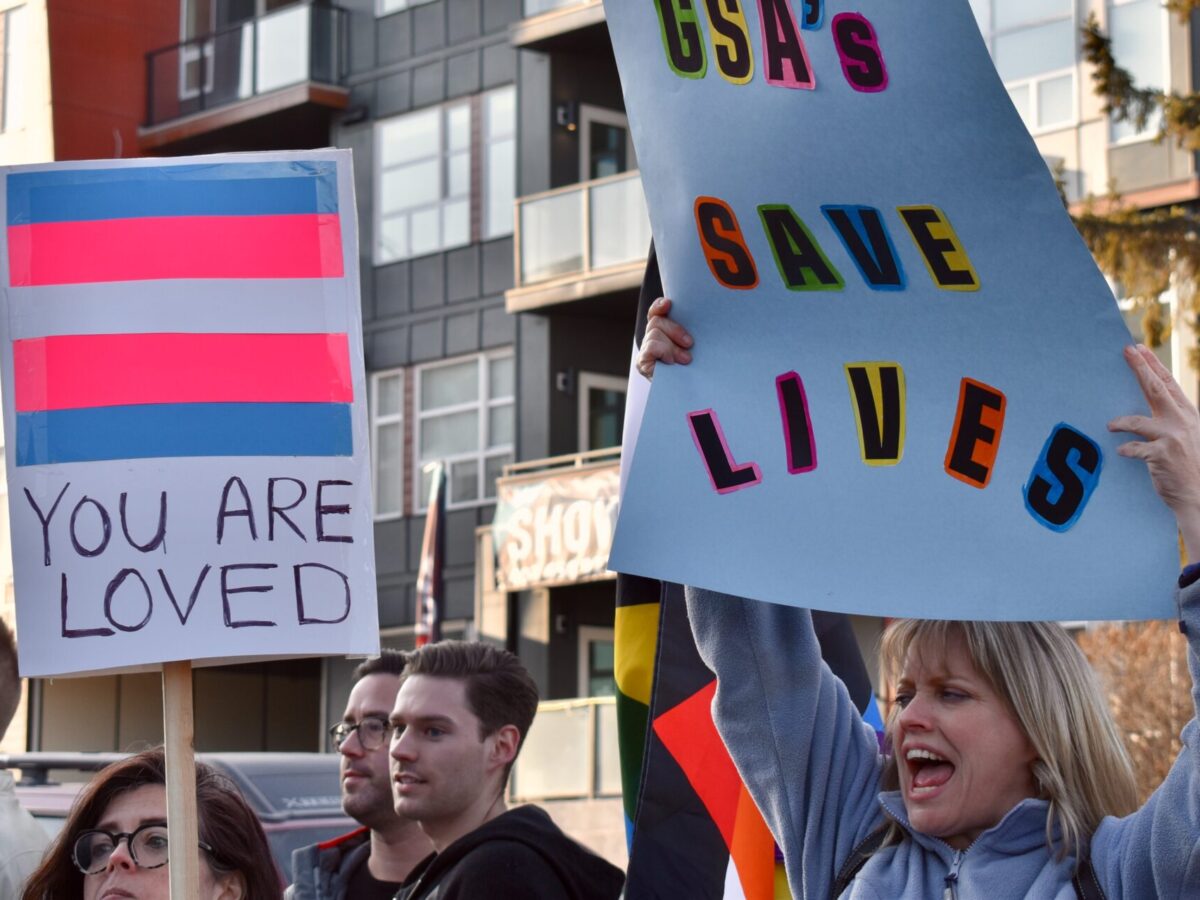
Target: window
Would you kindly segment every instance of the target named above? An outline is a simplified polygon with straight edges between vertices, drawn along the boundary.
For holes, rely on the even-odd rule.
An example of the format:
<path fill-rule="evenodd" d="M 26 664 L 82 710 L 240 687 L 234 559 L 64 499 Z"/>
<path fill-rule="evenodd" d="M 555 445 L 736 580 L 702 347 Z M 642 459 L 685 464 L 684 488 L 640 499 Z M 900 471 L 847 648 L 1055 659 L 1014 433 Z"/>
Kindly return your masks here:
<path fill-rule="evenodd" d="M 511 348 L 477 356 L 443 361 L 417 368 L 415 381 L 417 426 L 415 440 L 417 450 L 413 468 L 417 502 L 424 505 L 429 486 L 421 470 L 425 464 L 439 459 L 446 462 L 448 474 L 448 505 L 452 507 L 475 504 L 495 498 L 495 478 L 501 474 L 503 466 L 513 461 L 515 436 L 515 365 Z"/>
<path fill-rule="evenodd" d="M 1076 120 L 1076 79 L 1079 39 L 1073 0 L 971 0 L 974 12 L 998 73 L 1006 86 L 1013 103 L 1031 132 L 1045 131 L 1072 125 Z"/>
<path fill-rule="evenodd" d="M 580 626 L 578 630 L 578 691 L 580 697 L 591 697 L 612 696 L 616 694 L 614 655 L 614 629 L 591 626 Z"/>
<path fill-rule="evenodd" d="M 15 131 L 24 126 L 24 98 L 21 92 L 21 86 L 28 83 L 28 79 L 23 76 L 26 65 L 25 56 L 28 40 L 26 33 L 26 16 L 25 6 L 18 6 L 0 13 L 0 100 L 0 132 Z"/>
<path fill-rule="evenodd" d="M 1128 0 L 1121 2 L 1110 1 L 1108 7 L 1108 30 L 1112 43 L 1112 50 L 1118 65 L 1129 71 L 1138 87 L 1161 90 L 1165 85 L 1167 50 L 1165 12 L 1159 0 Z M 1110 141 L 1114 143 L 1127 140 L 1156 136 L 1160 125 L 1160 114 L 1157 110 L 1142 131 L 1137 130 L 1135 123 L 1130 121 L 1110 123 Z"/>
<path fill-rule="evenodd" d="M 377 124 L 377 183 L 375 261 L 379 265 L 477 241 L 511 234 L 515 188 L 515 89 L 509 86 L 472 98 L 388 119 Z M 481 185 L 476 185 L 474 172 L 482 172 Z M 472 220 L 480 222 L 477 233 L 472 233 Z M 473 127 L 477 117 L 482 117 L 481 128 Z"/>
<path fill-rule="evenodd" d="M 372 465 L 375 517 L 380 518 L 399 516 L 403 511 L 404 388 L 403 371 L 398 369 L 371 374 L 370 407 Z"/>
<path fill-rule="evenodd" d="M 382 16 L 416 6 L 426 4 L 433 0 L 376 0 L 376 16 Z"/>
<path fill-rule="evenodd" d="M 489 239 L 511 234 L 514 229 L 515 167 L 516 138 L 515 131 L 515 88 L 507 87 L 489 92 L 483 96 L 485 124 L 484 180 L 486 185 L 483 237 Z"/>
<path fill-rule="evenodd" d="M 578 445 L 580 452 L 615 447 L 621 444 L 627 387 L 626 378 L 581 371 L 578 386 L 578 416 L 579 428 Z"/>

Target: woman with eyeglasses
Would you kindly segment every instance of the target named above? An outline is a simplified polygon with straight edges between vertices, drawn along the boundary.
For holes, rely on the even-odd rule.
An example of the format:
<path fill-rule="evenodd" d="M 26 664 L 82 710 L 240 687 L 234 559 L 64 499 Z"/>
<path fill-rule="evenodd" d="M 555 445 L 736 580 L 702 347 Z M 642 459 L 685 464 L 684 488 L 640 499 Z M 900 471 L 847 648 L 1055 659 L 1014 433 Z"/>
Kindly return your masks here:
<path fill-rule="evenodd" d="M 66 823 L 26 885 L 23 900 L 169 900 L 168 838 L 164 756 L 161 747 L 141 753 L 102 769 L 79 796 Z M 231 782 L 203 763 L 195 763 L 200 865 L 200 893 L 196 900 L 266 900 L 280 897 L 280 882 L 267 841 L 257 817 Z"/>

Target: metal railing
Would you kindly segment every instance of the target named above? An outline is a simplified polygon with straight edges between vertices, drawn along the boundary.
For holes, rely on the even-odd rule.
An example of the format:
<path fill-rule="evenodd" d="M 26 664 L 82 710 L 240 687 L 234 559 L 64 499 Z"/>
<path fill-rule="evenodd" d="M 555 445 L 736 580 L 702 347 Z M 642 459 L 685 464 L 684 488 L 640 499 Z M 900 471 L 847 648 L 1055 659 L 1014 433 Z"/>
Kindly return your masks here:
<path fill-rule="evenodd" d="M 517 287 L 583 276 L 623 265 L 644 262 L 651 237 L 650 226 L 639 172 L 637 170 L 520 198 L 516 202 L 516 224 Z"/>
<path fill-rule="evenodd" d="M 322 0 L 309 0 L 280 9 L 206 36 L 152 51 L 146 55 L 147 83 L 146 126 L 152 126 L 305 82 L 339 85 L 345 76 L 347 30 L 345 26 L 345 11 Z"/>
<path fill-rule="evenodd" d="M 540 703 L 536 717 L 513 769 L 508 795 L 515 801 L 608 797 L 621 796 L 620 766 L 615 697 L 598 697 Z"/>

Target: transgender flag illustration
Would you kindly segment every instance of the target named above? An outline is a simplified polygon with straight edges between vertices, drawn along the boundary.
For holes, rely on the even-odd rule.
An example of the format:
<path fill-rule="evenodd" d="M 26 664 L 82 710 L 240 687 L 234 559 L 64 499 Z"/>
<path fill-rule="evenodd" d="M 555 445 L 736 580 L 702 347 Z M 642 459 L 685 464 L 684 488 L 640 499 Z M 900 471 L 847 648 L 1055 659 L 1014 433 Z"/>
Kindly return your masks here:
<path fill-rule="evenodd" d="M 152 314 L 138 320 L 138 333 L 114 333 L 101 322 L 88 333 L 47 333 L 27 328 L 12 340 L 17 466 L 157 457 L 240 456 L 351 456 L 353 385 L 348 336 L 321 313 L 324 283 L 343 278 L 343 247 L 335 162 L 273 161 L 31 171 L 7 175 L 8 288 L 24 290 L 26 307 L 38 307 L 40 297 L 77 298 L 80 311 L 94 309 L 95 299 L 84 302 L 78 288 L 108 286 L 115 308 L 135 296 Z M 319 326 L 299 333 L 271 333 L 272 319 L 263 313 L 245 316 L 254 327 L 241 332 L 203 330 L 171 327 L 205 293 L 180 299 L 182 282 L 203 282 L 218 307 L 230 280 L 240 280 L 240 299 L 223 298 L 226 306 L 252 305 L 257 292 L 244 290 L 247 279 L 275 304 L 278 323 Z M 239 322 L 212 315 L 209 323 L 236 328 Z M 172 281 L 170 291 L 147 283 Z"/>

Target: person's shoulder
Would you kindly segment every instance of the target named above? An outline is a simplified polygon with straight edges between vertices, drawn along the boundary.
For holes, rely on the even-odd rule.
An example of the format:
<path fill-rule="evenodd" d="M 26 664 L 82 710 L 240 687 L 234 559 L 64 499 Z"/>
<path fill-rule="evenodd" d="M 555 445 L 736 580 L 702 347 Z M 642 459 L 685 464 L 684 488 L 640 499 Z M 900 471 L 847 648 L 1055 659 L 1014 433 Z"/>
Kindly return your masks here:
<path fill-rule="evenodd" d="M 485 896 L 495 899 L 567 896 L 555 869 L 541 853 L 520 840 L 499 837 L 486 841 L 471 849 L 446 875 L 443 881 L 443 897 L 472 897 Z"/>

